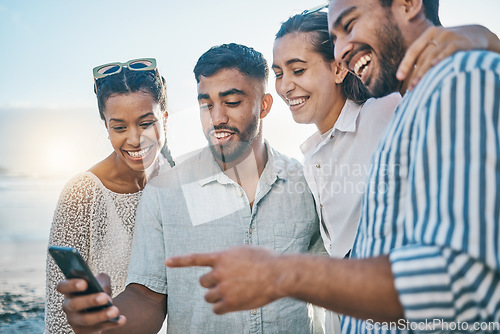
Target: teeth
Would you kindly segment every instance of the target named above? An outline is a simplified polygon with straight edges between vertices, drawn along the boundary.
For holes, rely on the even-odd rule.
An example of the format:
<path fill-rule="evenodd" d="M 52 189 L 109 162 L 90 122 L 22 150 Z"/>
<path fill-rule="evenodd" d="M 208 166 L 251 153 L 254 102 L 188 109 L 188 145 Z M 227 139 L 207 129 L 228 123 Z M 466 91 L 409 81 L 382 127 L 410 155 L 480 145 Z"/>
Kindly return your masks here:
<path fill-rule="evenodd" d="M 354 73 L 360 77 L 361 77 L 367 64 L 371 61 L 371 57 L 370 55 L 366 55 L 362 57 L 361 57 L 355 65 L 353 71 L 354 69 Z"/>
<path fill-rule="evenodd" d="M 131 157 L 136 158 L 141 158 L 145 156 L 146 156 L 150 149 L 150 147 L 139 151 L 126 151 Z"/>
<path fill-rule="evenodd" d="M 297 99 L 292 99 L 294 100 L 288 99 L 288 102 L 289 106 L 293 106 L 298 105 L 306 101 L 306 98 L 301 98 Z"/>
<path fill-rule="evenodd" d="M 232 134 L 228 132 L 215 132 L 213 135 L 214 137 L 218 139 L 222 139 L 230 136 Z"/>

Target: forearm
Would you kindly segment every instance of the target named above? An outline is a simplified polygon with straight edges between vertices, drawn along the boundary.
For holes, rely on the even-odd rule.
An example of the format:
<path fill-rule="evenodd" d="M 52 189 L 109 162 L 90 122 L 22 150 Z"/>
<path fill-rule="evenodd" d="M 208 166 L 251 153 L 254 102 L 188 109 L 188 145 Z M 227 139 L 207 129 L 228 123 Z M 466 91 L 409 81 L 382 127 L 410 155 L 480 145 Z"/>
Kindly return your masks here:
<path fill-rule="evenodd" d="M 394 286 L 394 281 L 388 256 L 366 259 L 356 259 L 344 260 L 303 255 L 297 256 L 285 256 L 276 258 L 276 285 L 278 293 L 282 296 L 292 297 L 318 305 L 342 314 L 349 315 L 354 317 L 379 321 L 391 321 L 403 318 L 403 310 L 398 298 L 397 292 Z"/>
<path fill-rule="evenodd" d="M 163 323 L 167 311 L 166 306 L 166 295 L 158 294 L 139 284 L 129 284 L 123 292 L 113 299 L 113 304 L 119 308 L 120 314 L 126 317 L 127 321 L 124 326 L 109 330 L 104 333 L 116 333 L 125 334 L 134 333 L 138 334 L 149 333 L 157 333 L 160 329 Z"/>
<path fill-rule="evenodd" d="M 487 28 L 483 26 L 479 25 L 469 25 L 467 26 L 461 26 L 449 28 L 451 31 L 455 31 L 457 34 L 462 35 L 468 38 L 471 44 L 471 49 L 483 49 L 495 52 L 500 53 L 500 41 L 497 35 L 492 32 Z"/>

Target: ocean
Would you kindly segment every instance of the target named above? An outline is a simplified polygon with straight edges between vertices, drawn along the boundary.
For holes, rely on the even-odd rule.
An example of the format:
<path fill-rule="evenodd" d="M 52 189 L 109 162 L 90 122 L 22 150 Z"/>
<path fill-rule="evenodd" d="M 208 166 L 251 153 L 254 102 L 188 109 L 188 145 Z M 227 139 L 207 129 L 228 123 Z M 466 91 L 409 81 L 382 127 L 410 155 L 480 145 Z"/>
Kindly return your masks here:
<path fill-rule="evenodd" d="M 0 333 L 43 333 L 44 325 L 45 262 L 49 231 L 53 213 L 56 206 L 60 191 L 67 180 L 63 179 L 28 177 L 7 175 L 0 174 Z"/>

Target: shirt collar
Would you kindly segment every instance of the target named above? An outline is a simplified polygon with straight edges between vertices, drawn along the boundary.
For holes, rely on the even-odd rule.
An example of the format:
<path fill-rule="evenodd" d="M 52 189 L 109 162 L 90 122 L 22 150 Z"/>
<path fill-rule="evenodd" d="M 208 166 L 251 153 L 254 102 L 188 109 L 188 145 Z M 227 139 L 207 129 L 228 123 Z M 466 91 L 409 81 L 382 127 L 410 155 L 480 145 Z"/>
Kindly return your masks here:
<path fill-rule="evenodd" d="M 279 153 L 272 148 L 265 139 L 264 143 L 267 153 L 267 162 L 260 178 L 262 180 L 269 184 L 273 184 L 278 178 L 281 179 L 286 180 L 288 177 L 285 160 L 281 157 Z M 200 164 L 200 168 L 205 168 L 209 171 L 208 176 L 198 181 L 200 186 L 204 186 L 212 182 L 216 181 L 222 184 L 228 184 L 234 182 L 224 173 L 215 159 L 210 149 L 208 147 L 201 152 L 201 161 L 210 162 L 208 165 Z"/>
<path fill-rule="evenodd" d="M 324 134 L 326 135 L 321 135 L 318 131 L 308 138 L 300 147 L 301 151 L 305 155 L 321 142 L 325 142 L 333 137 L 336 131 L 345 132 L 355 132 L 357 128 L 357 120 L 361 111 L 361 107 L 351 100 L 347 100 L 343 107 L 339 116 L 333 127 Z"/>

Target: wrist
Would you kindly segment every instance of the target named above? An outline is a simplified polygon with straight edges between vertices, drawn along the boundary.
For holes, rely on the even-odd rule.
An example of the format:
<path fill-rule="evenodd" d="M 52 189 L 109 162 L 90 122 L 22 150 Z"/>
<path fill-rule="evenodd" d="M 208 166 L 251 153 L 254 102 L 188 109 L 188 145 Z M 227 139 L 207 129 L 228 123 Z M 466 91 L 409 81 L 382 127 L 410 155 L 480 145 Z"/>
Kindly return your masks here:
<path fill-rule="evenodd" d="M 276 294 L 275 299 L 287 297 L 294 297 L 294 293 L 300 280 L 301 272 L 301 266 L 298 262 L 300 255 L 281 255 L 283 256 L 276 255 L 273 261 L 273 275 L 274 289 L 273 289 Z"/>

